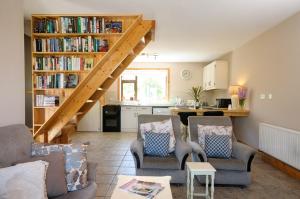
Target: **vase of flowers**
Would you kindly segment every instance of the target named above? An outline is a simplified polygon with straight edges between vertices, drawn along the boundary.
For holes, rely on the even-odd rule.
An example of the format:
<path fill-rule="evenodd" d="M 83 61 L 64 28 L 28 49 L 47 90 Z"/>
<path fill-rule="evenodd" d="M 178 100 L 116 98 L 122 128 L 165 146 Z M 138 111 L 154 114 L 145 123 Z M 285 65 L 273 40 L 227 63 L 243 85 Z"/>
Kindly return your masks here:
<path fill-rule="evenodd" d="M 240 109 L 244 109 L 245 103 L 245 101 L 247 97 L 247 88 L 245 87 L 239 87 L 238 90 L 238 94 L 237 92 L 238 96 Z"/>
<path fill-rule="evenodd" d="M 198 109 L 201 101 L 201 100 L 203 92 L 203 90 L 201 86 L 193 86 L 189 91 L 188 95 L 189 94 L 192 98 L 193 96 L 193 98 L 195 102 L 195 105 Z"/>

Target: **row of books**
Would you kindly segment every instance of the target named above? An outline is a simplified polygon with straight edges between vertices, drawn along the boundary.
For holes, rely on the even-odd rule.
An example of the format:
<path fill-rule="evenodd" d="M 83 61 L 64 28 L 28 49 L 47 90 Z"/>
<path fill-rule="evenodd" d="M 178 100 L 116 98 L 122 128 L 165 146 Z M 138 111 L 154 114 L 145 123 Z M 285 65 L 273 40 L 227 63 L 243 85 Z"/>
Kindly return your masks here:
<path fill-rule="evenodd" d="M 60 17 L 60 21 L 61 33 L 122 33 L 122 21 L 115 21 L 103 18 L 104 17 Z M 41 19 L 35 19 L 34 22 L 34 33 L 56 33 L 60 32 L 59 29 L 59 23 L 57 19 L 45 18 Z"/>
<path fill-rule="evenodd" d="M 104 18 L 96 17 L 62 17 L 60 18 L 61 22 L 61 29 L 62 33 L 122 33 L 122 22 L 120 21 L 105 20 Z"/>
<path fill-rule="evenodd" d="M 49 75 L 40 75 L 36 76 L 35 88 L 39 89 L 54 88 L 75 88 L 78 84 L 79 80 L 79 76 L 76 74 L 69 74 L 57 73 L 59 74 Z"/>
<path fill-rule="evenodd" d="M 94 38 L 90 36 L 86 37 L 77 37 L 55 38 L 50 38 L 44 39 L 40 38 L 36 39 L 33 40 L 33 51 L 38 52 L 107 52 L 109 49 L 109 43 L 107 39 Z"/>
<path fill-rule="evenodd" d="M 59 96 L 43 95 L 35 95 L 35 105 L 38 107 L 52 107 L 59 106 Z"/>
<path fill-rule="evenodd" d="M 92 58 L 83 57 L 67 56 L 62 56 L 58 57 L 36 57 L 34 61 L 34 66 L 35 70 L 71 70 L 69 71 L 76 70 L 89 70 L 93 67 L 94 59 Z"/>
<path fill-rule="evenodd" d="M 54 19 L 45 18 L 38 20 L 36 20 L 34 22 L 34 32 L 37 33 L 58 33 L 58 20 Z"/>

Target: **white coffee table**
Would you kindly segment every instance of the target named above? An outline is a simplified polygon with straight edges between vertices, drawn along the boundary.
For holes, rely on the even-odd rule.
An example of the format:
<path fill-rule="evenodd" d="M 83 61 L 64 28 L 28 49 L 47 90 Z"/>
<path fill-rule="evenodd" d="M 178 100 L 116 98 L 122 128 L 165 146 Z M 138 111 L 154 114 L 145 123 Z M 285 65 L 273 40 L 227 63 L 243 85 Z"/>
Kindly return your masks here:
<path fill-rule="evenodd" d="M 155 196 L 155 199 L 172 199 L 172 195 L 171 191 L 170 184 L 171 177 L 169 176 L 160 177 L 144 176 L 131 176 L 119 175 L 118 178 L 117 184 L 112 194 L 111 199 L 145 199 L 145 197 L 132 193 L 125 191 L 119 188 L 122 185 L 128 182 L 133 179 L 141 180 L 145 181 L 161 183 L 164 188 L 159 194 Z"/>
<path fill-rule="evenodd" d="M 187 198 L 189 198 L 193 199 L 193 196 L 206 196 L 204 197 L 209 198 L 213 199 L 214 195 L 214 179 L 216 170 L 215 169 L 210 163 L 206 162 L 188 162 L 186 163 L 187 167 Z M 205 193 L 194 193 L 194 176 L 197 175 L 202 175 L 206 176 L 206 189 Z M 211 193 L 209 194 L 208 186 L 209 180 L 209 175 L 211 179 Z"/>

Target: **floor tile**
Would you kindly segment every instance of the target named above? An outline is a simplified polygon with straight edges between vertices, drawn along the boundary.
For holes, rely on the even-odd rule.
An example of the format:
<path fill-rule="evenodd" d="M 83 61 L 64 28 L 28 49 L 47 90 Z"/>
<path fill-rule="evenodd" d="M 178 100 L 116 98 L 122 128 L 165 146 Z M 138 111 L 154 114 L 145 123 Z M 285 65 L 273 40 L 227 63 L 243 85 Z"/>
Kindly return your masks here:
<path fill-rule="evenodd" d="M 112 183 L 115 176 L 116 175 L 110 175 L 98 174 L 96 177 L 96 183 L 99 184 L 110 184 Z"/>
<path fill-rule="evenodd" d="M 100 174 L 111 174 L 109 175 L 113 174 L 116 174 L 118 170 L 119 167 L 99 167 L 98 165 L 97 170 L 97 175 Z"/>

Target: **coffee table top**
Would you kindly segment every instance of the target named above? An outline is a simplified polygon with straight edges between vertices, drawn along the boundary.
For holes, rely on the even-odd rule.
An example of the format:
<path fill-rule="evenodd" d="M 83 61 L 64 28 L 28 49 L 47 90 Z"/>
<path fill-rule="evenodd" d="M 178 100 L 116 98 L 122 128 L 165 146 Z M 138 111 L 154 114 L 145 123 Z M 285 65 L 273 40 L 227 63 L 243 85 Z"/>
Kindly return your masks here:
<path fill-rule="evenodd" d="M 206 162 L 187 162 L 186 164 L 189 170 L 192 171 L 196 171 L 211 172 L 215 172 L 216 170 L 210 163 Z"/>
<path fill-rule="evenodd" d="M 171 191 L 170 184 L 171 177 L 169 176 L 160 177 L 150 176 L 131 176 L 119 175 L 116 187 L 114 190 L 112 194 L 111 199 L 145 199 L 145 197 L 132 193 L 125 191 L 119 188 L 119 187 L 133 179 L 141 180 L 146 181 L 152 182 L 161 183 L 164 188 L 159 194 L 155 196 L 155 199 L 172 199 L 172 195 Z"/>

